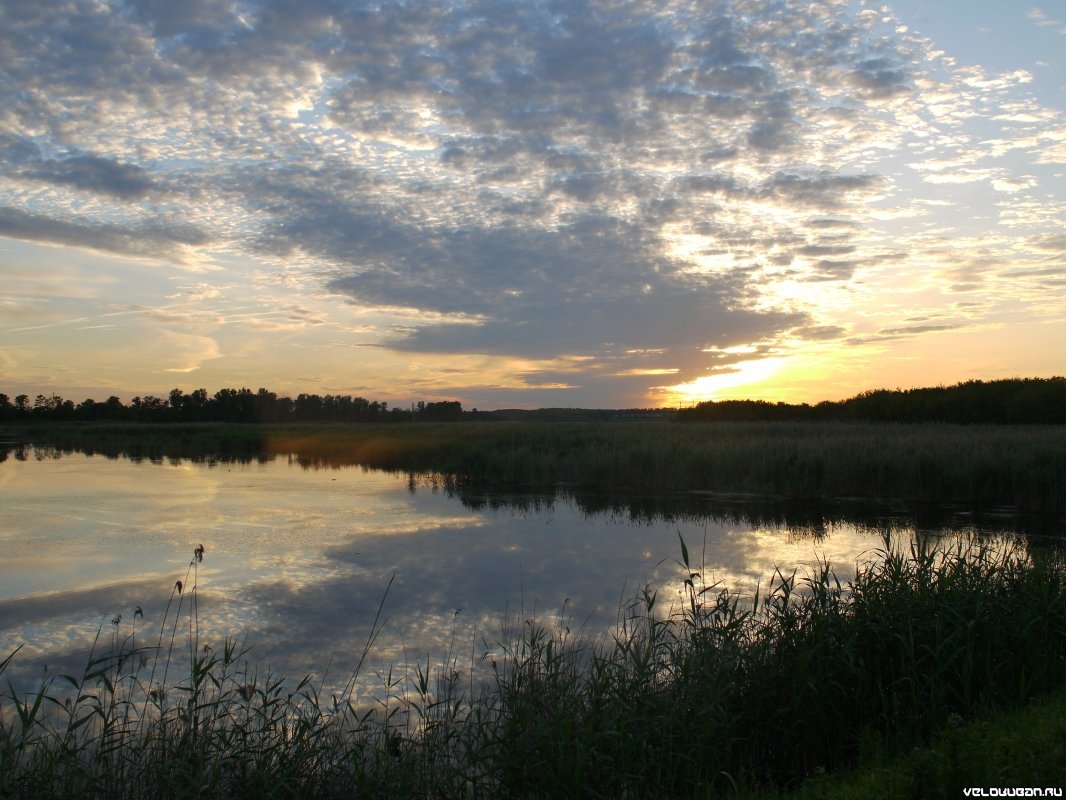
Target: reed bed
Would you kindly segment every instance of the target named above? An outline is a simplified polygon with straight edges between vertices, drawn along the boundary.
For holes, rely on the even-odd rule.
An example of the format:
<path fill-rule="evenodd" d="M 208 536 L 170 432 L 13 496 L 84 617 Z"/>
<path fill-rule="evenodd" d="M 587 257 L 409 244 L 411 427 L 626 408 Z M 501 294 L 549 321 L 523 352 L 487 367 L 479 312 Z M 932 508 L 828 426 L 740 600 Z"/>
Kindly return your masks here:
<path fill-rule="evenodd" d="M 436 473 L 457 484 L 520 487 L 563 485 L 606 491 L 748 493 L 808 498 L 839 497 L 888 498 L 978 506 L 1010 505 L 1026 511 L 1066 513 L 1066 425 L 1009 426 L 867 423 L 681 423 L 660 422 L 496 422 L 333 425 L 97 426 L 53 425 L 34 434 L 40 441 L 69 449 L 146 458 L 187 457 L 234 459 L 292 457 L 309 468 L 353 465 L 415 473 Z"/>
<path fill-rule="evenodd" d="M 777 573 L 751 598 L 705 579 L 702 565 L 679 540 L 678 585 L 658 592 L 648 586 L 620 608 L 616 626 L 600 640 L 572 633 L 565 619 L 517 619 L 494 641 L 486 641 L 485 664 L 468 663 L 453 653 L 401 676 L 382 676 L 388 692 L 374 706 L 356 706 L 350 692 L 374 643 L 388 599 L 387 587 L 360 660 L 345 690 L 326 696 L 310 677 L 294 683 L 257 671 L 233 643 L 206 650 L 199 630 L 196 597 L 198 550 L 157 631 L 147 642 L 142 619 L 114 620 L 110 644 L 91 657 L 81 675 L 54 677 L 28 696 L 9 688 L 0 698 L 0 797 L 221 797 L 694 797 L 788 791 L 812 775 L 832 774 L 873 753 L 903 752 L 977 716 L 1018 706 L 1066 684 L 1066 568 L 1060 556 L 1038 555 L 963 538 L 950 545 L 894 541 L 887 533 L 881 551 L 842 585 L 825 562 L 805 576 Z M 472 675 L 480 669 L 490 677 L 477 686 Z"/>
<path fill-rule="evenodd" d="M 740 493 L 808 498 L 844 497 L 897 498 L 912 501 L 967 504 L 973 506 L 1012 505 L 1026 511 L 1066 512 L 1066 426 L 1025 427 L 848 423 L 524 423 L 382 426 L 375 429 L 346 428 L 327 432 L 274 432 L 265 441 L 270 452 L 293 452 L 309 466 L 358 463 L 377 468 L 440 473 L 456 483 L 516 487 L 563 485 L 607 491 Z"/>

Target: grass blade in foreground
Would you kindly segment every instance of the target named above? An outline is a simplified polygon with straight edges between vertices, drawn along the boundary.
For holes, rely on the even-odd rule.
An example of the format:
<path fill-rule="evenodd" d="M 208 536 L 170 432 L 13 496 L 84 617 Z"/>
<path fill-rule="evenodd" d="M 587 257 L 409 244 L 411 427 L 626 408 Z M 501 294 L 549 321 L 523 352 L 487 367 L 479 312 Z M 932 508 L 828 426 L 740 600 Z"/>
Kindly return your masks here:
<path fill-rule="evenodd" d="M 531 619 L 523 622 L 504 640 L 488 686 L 468 691 L 454 661 L 408 676 L 414 691 L 389 678 L 393 694 L 379 709 L 356 709 L 350 701 L 323 704 L 307 678 L 292 687 L 273 675 L 260 674 L 230 642 L 217 654 L 199 652 L 188 675 L 174 685 L 141 683 L 139 651 L 121 648 L 87 671 L 69 704 L 49 683 L 37 698 L 0 697 L 0 796 L 19 798 L 64 796 L 153 797 L 680 797 L 790 790 L 808 779 L 940 741 L 955 726 L 1022 705 L 1066 685 L 1066 569 L 1060 557 L 993 550 L 976 540 L 960 539 L 950 546 L 897 545 L 886 538 L 882 552 L 843 586 L 824 563 L 805 578 L 777 573 L 755 602 L 705 579 L 680 541 L 685 576 L 675 606 L 664 611 L 649 587 L 624 607 L 613 634 L 595 646 Z M 961 781 L 968 760 L 951 755 Z M 170 659 L 183 648 L 173 642 L 161 658 Z M 380 606 L 367 648 L 382 625 Z"/>

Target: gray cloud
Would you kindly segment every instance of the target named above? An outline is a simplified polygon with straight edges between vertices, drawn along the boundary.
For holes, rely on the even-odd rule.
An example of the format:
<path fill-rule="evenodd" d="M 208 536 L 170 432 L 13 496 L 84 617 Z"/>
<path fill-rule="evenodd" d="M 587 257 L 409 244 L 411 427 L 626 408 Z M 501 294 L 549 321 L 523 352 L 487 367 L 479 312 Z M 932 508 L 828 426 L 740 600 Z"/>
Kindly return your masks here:
<path fill-rule="evenodd" d="M 180 4 L 159 0 L 130 0 L 126 4 L 130 14 L 135 20 L 149 24 L 156 37 L 166 39 L 179 36 L 201 42 L 211 34 L 221 37 L 238 22 L 237 4 L 213 2 L 209 0 L 186 0 Z"/>
<path fill-rule="evenodd" d="M 714 282 L 677 275 L 677 264 L 661 256 L 661 243 L 638 228 L 608 217 L 589 214 L 555 231 L 513 226 L 486 229 L 438 231 L 430 235 L 410 228 L 380 227 L 364 217 L 338 221 L 337 234 L 322 245 L 351 263 L 368 265 L 364 269 L 332 278 L 328 287 L 368 305 L 412 306 L 445 313 L 473 313 L 487 318 L 483 324 L 441 324 L 421 326 L 393 344 L 396 348 L 438 352 L 491 352 L 543 357 L 556 353 L 602 353 L 610 347 L 696 347 L 706 339 L 708 331 L 728 331 L 730 336 L 745 337 L 797 321 L 790 315 L 757 314 L 735 308 L 745 289 L 741 282 Z"/>
<path fill-rule="evenodd" d="M 146 169 L 136 165 L 126 164 L 104 157 L 92 155 L 81 155 L 60 159 L 44 160 L 23 171 L 21 176 L 59 185 L 69 185 L 81 190 L 113 196 L 121 200 L 136 200 L 144 197 L 156 186 L 156 181 Z"/>
<path fill-rule="evenodd" d="M 812 174 L 799 171 L 778 172 L 768 180 L 763 190 L 763 194 L 779 197 L 789 204 L 801 207 L 822 210 L 846 209 L 849 202 L 856 197 L 879 188 L 880 179 L 873 175 L 855 175 L 839 174 L 821 171 Z"/>
<path fill-rule="evenodd" d="M 862 61 L 855 65 L 855 69 L 848 74 L 848 82 L 875 98 L 890 98 L 909 91 L 908 78 L 906 71 L 899 63 L 891 59 L 881 58 L 870 58 Z"/>
<path fill-rule="evenodd" d="M 846 282 L 880 260 L 867 214 L 870 199 L 898 194 L 895 178 L 872 154 L 900 145 L 906 133 L 892 109 L 905 109 L 909 126 L 949 115 L 927 113 L 915 87 L 930 85 L 931 52 L 878 12 L 850 13 L 846 3 L 813 4 L 760 0 L 652 5 L 634 0 L 559 0 L 545 4 L 480 0 L 382 4 L 343 0 L 251 0 L 243 3 L 132 1 L 126 3 L 12 0 L 0 12 L 0 204 L 0 233 L 24 239 L 176 261 L 208 246 L 303 273 L 301 285 L 341 295 L 357 306 L 424 311 L 376 343 L 398 349 L 543 357 L 580 353 L 611 361 L 616 374 L 648 365 L 621 351 L 660 349 L 659 368 L 679 369 L 678 382 L 703 373 L 692 355 L 708 342 L 751 343 L 794 332 L 836 331 L 801 310 L 774 312 L 761 293 L 779 275 L 795 281 Z M 1036 232 L 1028 242 L 1044 254 L 1062 252 L 1057 234 Z"/>
<path fill-rule="evenodd" d="M 59 220 L 46 215 L 29 213 L 13 207 L 0 207 L 0 235 L 19 239 L 94 249 L 126 256 L 170 259 L 181 264 L 187 259 L 179 247 L 186 245 L 198 245 L 208 241 L 205 233 L 189 225 L 154 222 L 133 226 L 96 222 Z"/>
<path fill-rule="evenodd" d="M 1056 254 L 1066 253 L 1066 234 L 1057 233 L 1055 234 L 1047 234 L 1031 239 L 1030 244 L 1036 249 L 1045 252 Z"/>
<path fill-rule="evenodd" d="M 861 262 L 850 260 L 843 260 L 821 259 L 816 264 L 816 269 L 814 275 L 814 280 L 845 280 L 851 277 Z"/>
<path fill-rule="evenodd" d="M 41 157 L 39 147 L 31 140 L 24 137 L 7 134 L 0 132 L 0 163 L 17 165 L 39 161 Z"/>
<path fill-rule="evenodd" d="M 878 331 L 878 335 L 889 336 L 914 335 L 918 334 L 951 330 L 961 327 L 960 325 L 952 324 L 932 324 L 928 325 L 920 325 L 904 327 L 898 327 L 882 329 Z"/>
<path fill-rule="evenodd" d="M 855 247 L 851 245 L 808 245 L 800 248 L 797 252 L 802 255 L 809 256 L 821 256 L 849 254 L 855 251 Z"/>

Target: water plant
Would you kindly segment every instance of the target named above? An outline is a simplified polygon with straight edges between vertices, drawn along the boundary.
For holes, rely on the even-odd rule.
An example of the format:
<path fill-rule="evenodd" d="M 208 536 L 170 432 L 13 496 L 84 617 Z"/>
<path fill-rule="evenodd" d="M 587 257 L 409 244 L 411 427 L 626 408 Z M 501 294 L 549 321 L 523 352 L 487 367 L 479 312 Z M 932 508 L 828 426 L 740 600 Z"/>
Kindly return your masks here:
<path fill-rule="evenodd" d="M 634 494 L 683 492 L 744 493 L 810 498 L 835 497 L 901 498 L 918 502 L 962 503 L 979 508 L 1007 504 L 1031 512 L 1066 512 L 1066 425 L 1007 426 L 926 424 L 779 422 L 673 424 L 661 422 L 528 422 L 416 423 L 398 425 L 49 426 L 33 440 L 61 448 L 140 458 L 189 457 L 203 461 L 291 458 L 307 468 L 332 468 L 355 464 L 416 474 L 433 474 L 454 485 L 488 485 L 512 488 L 561 485 Z"/>
<path fill-rule="evenodd" d="M 812 776 L 832 775 L 874 753 L 904 753 L 967 721 L 1024 705 L 1066 685 L 1066 566 L 1060 556 L 964 536 L 951 543 L 895 539 L 887 530 L 881 550 L 842 584 L 828 563 L 815 564 L 807 574 L 777 572 L 751 596 L 708 580 L 705 566 L 680 538 L 676 587 L 645 587 L 619 608 L 616 626 L 601 636 L 572 631 L 564 614 L 550 618 L 520 617 L 461 657 L 462 647 L 380 676 L 385 693 L 369 706 L 356 703 L 351 689 L 384 622 L 385 593 L 345 691 L 327 692 L 308 676 L 294 684 L 253 667 L 247 651 L 228 640 L 212 651 L 199 628 L 195 598 L 199 548 L 181 585 L 176 584 L 153 646 L 144 644 L 143 616 L 114 620 L 110 645 L 91 655 L 81 675 L 50 678 L 34 693 L 0 693 L 0 797 L 59 797 L 689 797 L 788 791 Z M 0 662 L 3 673 L 17 653 Z"/>

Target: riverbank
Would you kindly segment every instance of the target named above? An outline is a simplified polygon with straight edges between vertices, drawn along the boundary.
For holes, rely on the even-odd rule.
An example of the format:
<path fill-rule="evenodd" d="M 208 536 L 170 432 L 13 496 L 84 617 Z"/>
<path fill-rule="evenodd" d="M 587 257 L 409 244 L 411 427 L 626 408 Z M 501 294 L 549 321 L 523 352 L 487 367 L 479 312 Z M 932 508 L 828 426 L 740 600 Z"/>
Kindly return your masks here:
<path fill-rule="evenodd" d="M 457 484 L 523 488 L 561 485 L 615 492 L 701 492 L 806 498 L 897 498 L 912 502 L 957 503 L 978 507 L 1011 506 L 1023 511 L 1066 513 L 1066 426 L 1015 426 L 866 423 L 679 423 L 659 422 L 544 423 L 533 422 L 280 425 L 202 424 L 198 425 L 104 424 L 55 424 L 7 429 L 28 440 L 82 452 L 149 458 L 179 457 L 248 459 L 291 455 L 309 466 L 359 465 L 415 473 L 435 473 Z"/>
<path fill-rule="evenodd" d="M 1007 712 L 980 715 L 969 721 L 956 720 L 938 732 L 927 746 L 917 746 L 904 753 L 894 755 L 875 750 L 866 755 L 858 765 L 838 773 L 816 775 L 795 792 L 762 792 L 753 796 L 766 800 L 907 800 L 912 797 L 927 800 L 958 800 L 969 789 L 979 789 L 989 793 L 971 796 L 992 796 L 992 790 L 999 790 L 999 796 L 1010 796 L 1009 791 L 1024 788 L 1058 791 L 1043 796 L 1061 796 L 1066 789 L 1066 690 L 1060 690 Z"/>
<path fill-rule="evenodd" d="M 370 708 L 358 707 L 345 694 L 323 697 L 309 678 L 292 685 L 258 667 L 232 644 L 207 651 L 188 587 L 196 585 L 202 552 L 195 552 L 183 587 L 177 585 L 159 631 L 138 630 L 136 617 L 114 630 L 79 676 L 47 678 L 34 696 L 0 695 L 0 795 L 15 798 L 70 796 L 144 797 L 638 797 L 780 796 L 828 777 L 893 765 L 928 749 L 965 786 L 973 753 L 951 752 L 952 732 L 974 725 L 1018 725 L 999 715 L 1030 704 L 1033 712 L 1066 683 L 1066 564 L 1056 556 L 994 550 L 962 538 L 948 547 L 891 543 L 843 587 L 826 567 L 804 580 L 777 572 L 756 598 L 745 598 L 705 577 L 698 558 L 680 541 L 678 563 L 686 576 L 673 605 L 646 589 L 621 607 L 614 632 L 593 644 L 573 635 L 565 621 L 518 620 L 500 639 L 488 684 L 474 687 L 465 655 L 451 654 L 438 664 L 416 663 L 407 676 L 395 676 L 391 698 Z M 1008 748 L 1000 754 L 1014 775 L 1026 774 L 1025 749 Z M 373 629 L 384 623 L 387 587 Z"/>

